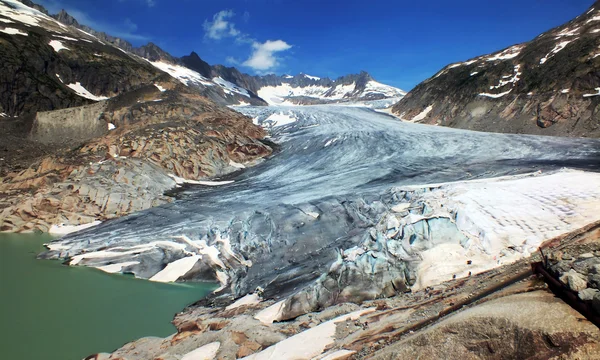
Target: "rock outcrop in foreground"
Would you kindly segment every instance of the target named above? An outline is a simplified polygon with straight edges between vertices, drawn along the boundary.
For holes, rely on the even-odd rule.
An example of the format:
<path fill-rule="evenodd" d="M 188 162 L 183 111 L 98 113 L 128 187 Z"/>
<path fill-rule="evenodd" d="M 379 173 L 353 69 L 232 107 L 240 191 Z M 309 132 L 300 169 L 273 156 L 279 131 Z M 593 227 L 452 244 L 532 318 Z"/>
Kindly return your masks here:
<path fill-rule="evenodd" d="M 518 44 L 493 54 L 485 55 L 467 61 L 449 65 L 432 77 L 417 86 L 393 108 L 393 112 L 402 119 L 409 121 L 482 131 L 581 137 L 600 137 L 600 2 L 596 2 L 590 10 L 568 23 L 544 33 L 527 43 Z"/>
<path fill-rule="evenodd" d="M 273 313 L 268 310 L 272 302 L 263 302 L 258 293 L 241 299 L 226 308 L 202 307 L 191 307 L 176 316 L 174 322 L 178 332 L 167 338 L 144 338 L 126 345 L 111 354 L 99 354 L 87 358 L 100 360 L 113 359 L 129 360 L 156 359 L 170 360 L 181 359 L 276 359 L 280 360 L 303 359 L 390 359 L 408 358 L 431 359 L 454 358 L 477 359 L 592 359 L 600 357 L 600 330 L 576 311 L 554 295 L 543 281 L 531 274 L 530 261 L 540 260 L 537 253 L 533 258 L 458 280 L 449 281 L 395 297 L 365 302 L 361 306 L 347 303 L 329 307 L 318 313 L 310 313 L 285 322 L 271 323 Z M 600 266 L 600 223 L 596 223 L 558 237 L 543 245 L 544 253 L 560 259 L 567 259 L 574 272 L 583 272 L 581 264 L 589 264 L 593 268 Z M 592 280 L 584 280 L 582 286 L 589 287 L 589 292 L 598 293 L 598 284 Z M 594 274 L 592 270 L 588 279 L 593 279 Z"/>

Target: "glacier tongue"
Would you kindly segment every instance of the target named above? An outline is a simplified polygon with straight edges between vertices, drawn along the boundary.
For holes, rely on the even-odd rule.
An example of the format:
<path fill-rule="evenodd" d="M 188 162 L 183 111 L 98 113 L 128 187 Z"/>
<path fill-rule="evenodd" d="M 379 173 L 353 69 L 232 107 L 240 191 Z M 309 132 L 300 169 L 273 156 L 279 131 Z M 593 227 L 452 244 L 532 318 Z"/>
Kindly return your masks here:
<path fill-rule="evenodd" d="M 597 170 L 600 163 L 600 141 L 471 132 L 401 122 L 391 117 L 365 108 L 334 106 L 268 107 L 248 107 L 238 108 L 260 124 L 271 124 L 281 114 L 294 119 L 270 128 L 272 140 L 281 147 L 272 158 L 255 167 L 246 169 L 230 183 L 217 187 L 192 187 L 182 192 L 178 201 L 112 221 L 58 240 L 44 258 L 76 258 L 78 265 L 102 267 L 112 264 L 128 263 L 122 270 L 143 278 L 151 278 L 176 261 L 189 257 L 185 271 L 169 273 L 178 280 L 219 281 L 226 286 L 222 293 L 243 296 L 262 286 L 262 297 L 269 298 L 290 295 L 280 318 L 289 318 L 309 309 L 317 309 L 334 301 L 356 301 L 388 295 L 414 287 L 425 287 L 453 276 L 465 276 L 528 255 L 542 240 L 599 218 L 600 174 L 565 170 L 549 176 L 567 164 Z M 224 296 L 214 300 L 228 304 L 232 297 Z M 512 176 L 507 179 L 485 180 L 504 175 Z M 535 176 L 514 175 L 542 171 Z M 452 182 L 459 183 L 440 185 L 416 185 Z M 442 253 L 445 261 L 436 261 Z"/>

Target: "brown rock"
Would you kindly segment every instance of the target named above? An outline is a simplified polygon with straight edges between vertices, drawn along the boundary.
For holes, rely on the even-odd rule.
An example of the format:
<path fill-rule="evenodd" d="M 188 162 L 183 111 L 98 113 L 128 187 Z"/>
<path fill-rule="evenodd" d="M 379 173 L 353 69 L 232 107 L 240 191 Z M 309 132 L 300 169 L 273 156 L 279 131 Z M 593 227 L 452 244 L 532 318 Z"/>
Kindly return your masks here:
<path fill-rule="evenodd" d="M 261 345 L 255 342 L 251 341 L 247 341 L 242 344 L 238 350 L 237 354 L 236 354 L 238 358 L 242 358 L 253 354 L 257 352 L 262 349 Z"/>

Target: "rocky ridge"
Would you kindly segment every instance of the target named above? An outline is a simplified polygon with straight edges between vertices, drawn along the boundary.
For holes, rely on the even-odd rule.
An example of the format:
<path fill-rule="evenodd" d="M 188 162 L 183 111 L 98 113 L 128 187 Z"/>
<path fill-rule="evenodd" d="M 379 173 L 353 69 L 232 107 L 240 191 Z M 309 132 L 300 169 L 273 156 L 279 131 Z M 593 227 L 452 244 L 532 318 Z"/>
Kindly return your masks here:
<path fill-rule="evenodd" d="M 482 131 L 567 136 L 600 137 L 600 131 L 600 70 L 600 2 L 596 2 L 588 11 L 569 22 L 544 33 L 529 42 L 515 45 L 498 52 L 449 65 L 417 86 L 392 109 L 402 120 Z"/>

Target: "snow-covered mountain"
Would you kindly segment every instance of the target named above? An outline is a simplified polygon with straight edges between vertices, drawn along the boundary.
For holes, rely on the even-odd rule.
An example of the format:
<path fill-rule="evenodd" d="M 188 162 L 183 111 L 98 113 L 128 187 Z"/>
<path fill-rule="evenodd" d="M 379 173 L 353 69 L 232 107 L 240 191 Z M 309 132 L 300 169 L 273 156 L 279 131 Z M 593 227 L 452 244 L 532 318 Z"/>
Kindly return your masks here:
<path fill-rule="evenodd" d="M 600 1 L 596 1 L 589 10 L 572 20 L 540 35 L 531 41 L 515 45 L 491 54 L 484 55 L 468 60 L 450 64 L 417 86 L 393 108 L 393 112 L 405 120 L 482 131 L 568 136 L 600 137 Z"/>
<path fill-rule="evenodd" d="M 335 80 L 302 74 L 295 76 L 253 76 L 242 73 L 235 68 L 218 65 L 212 66 L 202 60 L 195 52 L 181 58 L 173 56 L 152 43 L 137 48 L 125 40 L 114 37 L 81 24 L 65 10 L 53 16 L 43 7 L 28 0 L 0 0 L 0 90 L 0 112 L 10 117 L 80 105 L 109 98 L 168 79 L 223 105 L 313 104 L 317 103 L 350 102 L 393 98 L 397 100 L 404 95 L 404 91 L 377 82 L 366 73 L 341 77 Z M 28 71 L 16 71 L 25 67 Z"/>
<path fill-rule="evenodd" d="M 366 71 L 359 74 L 341 77 L 335 80 L 302 74 L 296 76 L 286 75 L 277 78 L 260 81 L 261 85 L 257 92 L 258 96 L 271 105 L 292 104 L 304 104 L 379 100 L 387 98 L 400 98 L 407 94 L 403 90 L 377 82 Z"/>

